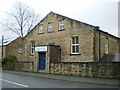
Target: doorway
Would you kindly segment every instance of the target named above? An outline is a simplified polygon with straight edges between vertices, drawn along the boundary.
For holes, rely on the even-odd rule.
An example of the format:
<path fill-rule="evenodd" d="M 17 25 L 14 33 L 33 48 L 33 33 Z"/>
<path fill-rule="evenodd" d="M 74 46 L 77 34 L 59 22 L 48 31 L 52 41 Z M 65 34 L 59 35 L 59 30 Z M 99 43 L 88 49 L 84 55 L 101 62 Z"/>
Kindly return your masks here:
<path fill-rule="evenodd" d="M 44 52 L 38 53 L 39 55 L 39 70 L 45 70 L 46 68 L 46 53 Z"/>

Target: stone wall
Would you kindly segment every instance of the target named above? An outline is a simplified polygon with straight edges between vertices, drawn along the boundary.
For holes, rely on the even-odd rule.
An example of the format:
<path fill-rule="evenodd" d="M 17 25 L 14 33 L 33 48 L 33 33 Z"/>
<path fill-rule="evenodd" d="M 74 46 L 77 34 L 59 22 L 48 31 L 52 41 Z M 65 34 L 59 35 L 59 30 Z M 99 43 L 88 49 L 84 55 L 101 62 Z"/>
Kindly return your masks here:
<path fill-rule="evenodd" d="M 94 48 L 95 50 L 94 54 L 95 56 L 94 55 L 95 58 L 93 59 L 98 60 L 105 54 L 105 40 L 107 37 L 108 41 L 108 54 L 112 55 L 113 54 L 120 53 L 120 39 L 115 37 L 111 35 L 98 30 L 98 32 L 96 29 L 95 34 Z"/>
<path fill-rule="evenodd" d="M 52 44 L 60 46 L 61 52 L 61 60 L 66 61 L 75 61 L 82 62 L 84 61 L 89 62 L 93 62 L 93 41 L 94 33 L 93 29 L 94 27 L 87 24 L 78 22 L 66 17 L 52 13 L 50 13 L 32 30 L 24 39 L 24 48 L 25 46 L 24 53 L 24 60 L 26 61 L 28 60 L 35 61 L 35 56 L 32 55 L 31 57 L 30 52 L 30 45 L 31 41 L 35 41 L 35 46 L 48 45 Z M 79 36 L 79 41 L 80 45 L 79 47 L 80 55 L 71 55 L 71 37 L 73 37 L 74 36 Z M 65 24 L 65 29 L 63 30 L 59 30 L 59 25 L 58 27 L 59 20 L 64 20 Z M 48 32 L 48 23 L 49 23 L 52 22 L 53 24 L 53 32 Z M 41 25 L 45 26 L 44 27 L 43 33 L 38 33 L 40 24 Z M 38 60 L 36 57 L 36 62 L 37 64 Z M 89 46 L 88 44 L 89 42 Z"/>
<path fill-rule="evenodd" d="M 4 49 L 6 49 L 5 56 L 12 55 L 16 56 L 17 57 L 19 61 L 23 61 L 24 57 L 23 58 L 23 53 L 20 53 L 19 51 L 21 46 L 22 48 L 23 46 L 23 41 L 19 36 L 18 38 L 14 40 L 10 43 L 7 45 L 6 44 L 6 48 Z"/>
<path fill-rule="evenodd" d="M 94 60 L 99 60 L 104 54 L 105 49 L 104 40 L 106 37 L 109 38 L 109 54 L 113 54 L 118 53 L 118 49 L 120 54 L 120 47 L 117 46 L 120 46 L 120 40 L 119 40 L 112 36 L 102 32 L 99 31 L 101 30 L 95 30 L 94 31 L 95 27 L 69 18 L 64 16 L 53 13 L 50 13 L 37 25 L 35 27 L 31 32 L 24 37 L 24 41 L 19 38 L 15 40 L 8 45 L 6 47 L 6 56 L 9 55 L 15 55 L 18 59 L 20 61 L 32 61 L 37 64 L 36 65 L 37 67 L 38 59 L 35 55 L 39 54 L 37 53 L 36 53 L 33 55 L 31 55 L 31 41 L 33 41 L 35 42 L 35 46 L 47 45 L 54 44 L 58 46 L 60 46 L 60 57 L 62 61 L 67 61 L 67 62 L 71 61 L 80 62 L 94 62 Z M 74 36 L 79 36 L 79 53 L 80 54 L 76 55 L 71 54 L 71 37 L 73 37 Z M 59 30 L 59 20 L 64 20 L 65 25 L 65 29 L 63 30 Z M 49 23 L 52 22 L 53 24 L 53 32 L 48 32 L 48 23 Z M 38 33 L 40 24 L 41 25 L 45 26 L 44 27 L 43 33 Z M 21 43 L 23 43 L 23 54 L 19 53 L 19 47 L 21 47 Z M 49 53 L 51 54 L 57 50 L 55 49 L 53 50 L 56 50 Z M 54 56 L 52 55 L 47 55 L 50 56 Z M 53 57 L 49 57 L 47 58 L 51 58 Z M 56 58 L 55 59 L 56 61 Z"/>
<path fill-rule="evenodd" d="M 51 50 L 53 49 L 52 47 L 46 52 L 47 58 L 46 56 L 47 61 L 53 60 L 60 60 L 57 58 L 59 58 L 63 61 L 67 61 L 88 62 L 94 62 L 93 55 L 93 42 L 94 33 L 93 29 L 94 27 L 87 24 L 78 22 L 66 17 L 52 13 L 50 13 L 27 35 L 24 39 L 24 49 L 23 53 L 24 61 L 33 61 L 36 68 L 37 70 L 38 64 L 38 52 L 34 52 L 36 53 L 33 55 L 30 54 L 31 49 L 30 47 L 31 41 L 33 41 L 35 42 L 35 46 L 40 46 L 44 45 L 47 46 L 52 44 L 55 45 L 60 46 L 59 50 L 57 51 L 58 50 L 54 48 L 55 51 Z M 72 55 L 71 52 L 71 37 L 73 37 L 74 36 L 79 36 L 79 44 L 80 42 L 79 48 L 80 54 L 78 55 Z M 65 24 L 65 29 L 63 30 L 59 30 L 58 26 L 59 20 L 64 20 Z M 48 23 L 51 22 L 53 23 L 53 32 L 48 32 Z M 43 33 L 38 33 L 40 24 L 41 25 L 45 26 L 44 27 Z M 53 53 L 57 54 L 56 51 L 60 54 L 53 57 Z M 60 49 L 60 53 L 58 52 Z M 46 67 L 47 69 L 49 68 L 47 67 Z M 88 44 L 89 42 L 89 46 Z M 60 55 L 60 58 L 59 56 Z"/>
<path fill-rule="evenodd" d="M 120 40 L 113 37 L 112 36 L 100 31 L 101 30 L 95 30 L 94 31 L 95 27 L 82 22 L 77 21 L 64 16 L 53 13 L 50 13 L 37 25 L 34 28 L 34 29 L 25 36 L 24 39 L 19 38 L 13 41 L 9 44 L 6 47 L 6 56 L 9 55 L 13 55 L 17 57 L 19 61 L 35 62 L 34 63 L 34 70 L 38 70 L 39 62 L 38 52 L 34 52 L 36 53 L 33 55 L 31 55 L 31 41 L 33 41 L 35 42 L 35 46 L 41 46 L 43 45 L 48 46 L 52 44 L 55 46 L 60 46 L 59 48 L 57 47 L 53 47 L 51 46 L 46 53 L 46 62 L 47 60 L 46 66 L 46 70 L 49 71 L 49 62 L 60 60 L 63 62 L 94 62 L 96 59 L 96 61 L 104 55 L 105 47 L 104 47 L 105 45 L 104 40 L 106 37 L 109 38 L 109 54 L 113 54 L 118 53 L 118 49 L 120 54 L 120 47 L 117 48 L 117 46 L 120 46 Z M 73 37 L 74 36 L 78 36 L 79 38 L 79 54 L 71 54 L 71 37 Z M 64 30 L 59 30 L 59 20 L 64 20 L 65 26 Z M 48 23 L 49 23 L 52 22 L 53 24 L 53 32 L 48 32 Z M 41 25 L 45 26 L 44 27 L 43 33 L 38 33 L 40 24 Z M 67 68 L 65 65 L 72 67 L 74 66 L 74 63 L 69 65 L 64 63 L 63 66 L 63 67 Z M 23 49 L 23 53 L 19 53 L 19 49 L 22 45 Z M 79 69 L 79 65 L 77 65 L 78 67 Z M 60 72 L 62 73 L 64 70 Z M 118 41 L 119 45 L 117 43 Z M 68 73 L 66 69 L 66 72 Z M 60 66 L 61 68 L 61 63 Z M 70 66 L 71 65 L 73 66 Z"/>
<path fill-rule="evenodd" d="M 50 66 L 50 73 L 56 74 L 71 75 L 79 76 L 90 77 L 97 77 L 112 78 L 118 78 L 118 75 L 120 78 L 120 68 L 118 67 L 120 64 L 120 63 L 104 63 L 100 62 L 102 63 L 96 63 L 90 62 L 86 63 L 88 62 L 83 63 L 73 62 L 64 62 L 60 63 L 51 63 Z"/>
<path fill-rule="evenodd" d="M 33 71 L 34 69 L 34 67 L 33 62 L 19 62 L 15 63 L 7 63 L 2 65 L 2 69 L 12 70 L 25 71 Z"/>
<path fill-rule="evenodd" d="M 105 63 L 101 62 L 97 63 L 99 62 L 93 63 L 95 62 L 63 62 L 59 63 L 50 63 L 49 66 L 49 71 L 45 73 L 59 74 L 64 75 L 80 76 L 87 77 L 94 77 L 109 78 L 120 78 L 120 67 L 119 69 L 120 63 L 114 62 L 115 63 L 110 62 L 112 63 L 109 62 Z M 33 62 L 20 62 L 16 63 L 8 63 L 2 66 L 4 68 L 2 69 L 12 70 L 27 71 L 34 71 L 34 66 Z M 35 72 L 37 72 L 36 70 Z"/>

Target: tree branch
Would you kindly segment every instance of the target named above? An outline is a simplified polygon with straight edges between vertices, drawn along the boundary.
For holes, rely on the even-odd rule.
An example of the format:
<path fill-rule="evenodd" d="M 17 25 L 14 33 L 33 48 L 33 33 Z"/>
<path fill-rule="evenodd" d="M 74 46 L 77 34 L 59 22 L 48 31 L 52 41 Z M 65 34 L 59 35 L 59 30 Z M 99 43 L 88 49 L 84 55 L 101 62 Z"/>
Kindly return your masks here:
<path fill-rule="evenodd" d="M 5 26 L 10 30 L 11 30 L 17 34 L 18 35 L 22 37 L 24 37 L 24 35 L 25 35 L 29 32 L 30 32 L 34 25 L 35 26 L 38 22 L 38 20 L 39 18 L 31 8 L 25 5 L 20 2 L 16 3 L 16 4 L 14 8 L 14 10 L 10 10 L 13 12 L 7 13 L 10 17 L 10 20 L 8 20 L 8 24 L 4 25 Z M 10 23 L 13 22 L 12 24 Z"/>

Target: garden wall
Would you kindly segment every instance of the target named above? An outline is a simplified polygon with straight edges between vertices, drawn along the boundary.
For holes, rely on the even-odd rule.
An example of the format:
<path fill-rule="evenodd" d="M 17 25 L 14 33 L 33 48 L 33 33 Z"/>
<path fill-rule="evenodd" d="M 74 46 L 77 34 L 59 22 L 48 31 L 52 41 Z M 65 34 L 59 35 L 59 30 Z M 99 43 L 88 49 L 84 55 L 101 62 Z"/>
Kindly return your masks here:
<path fill-rule="evenodd" d="M 33 62 L 18 62 L 14 63 L 7 63 L 2 65 L 2 69 L 13 70 L 26 71 L 33 71 L 34 69 L 34 67 Z"/>
<path fill-rule="evenodd" d="M 111 63 L 113 62 L 109 63 L 108 62 L 106 63 L 101 62 L 97 63 L 93 62 L 86 63 L 88 62 L 82 63 L 78 62 L 80 63 L 74 62 L 75 63 L 71 62 L 63 62 L 61 63 L 51 63 L 49 69 L 50 67 L 50 73 L 58 74 L 69 75 L 81 76 L 88 77 L 98 77 L 113 78 L 118 78 L 118 75 L 120 78 L 120 67 L 119 69 L 120 63 L 115 63 L 117 62 Z"/>
<path fill-rule="evenodd" d="M 77 62 L 62 62 L 60 63 L 50 63 L 49 66 L 49 73 L 55 74 L 68 75 L 78 76 L 89 77 L 96 77 L 111 78 L 120 78 L 120 67 L 119 69 L 120 63 L 116 62 L 112 63 L 113 62 L 105 63 L 101 62 L 97 63 L 93 62 L 83 62 L 85 63 L 81 62 L 83 63 Z M 1 67 L 3 67 L 3 69 L 12 70 L 27 71 L 34 71 L 34 66 L 33 62 L 19 62 L 15 63 L 7 63 Z"/>

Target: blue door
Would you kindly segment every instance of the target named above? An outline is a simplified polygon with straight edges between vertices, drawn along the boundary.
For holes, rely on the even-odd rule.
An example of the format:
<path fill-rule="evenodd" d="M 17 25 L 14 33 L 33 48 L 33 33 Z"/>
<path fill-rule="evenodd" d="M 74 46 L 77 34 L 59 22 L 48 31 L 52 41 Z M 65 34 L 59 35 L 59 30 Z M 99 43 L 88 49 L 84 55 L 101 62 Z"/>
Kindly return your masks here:
<path fill-rule="evenodd" d="M 39 70 L 45 70 L 46 62 L 46 56 L 44 52 L 40 53 L 39 54 Z"/>

